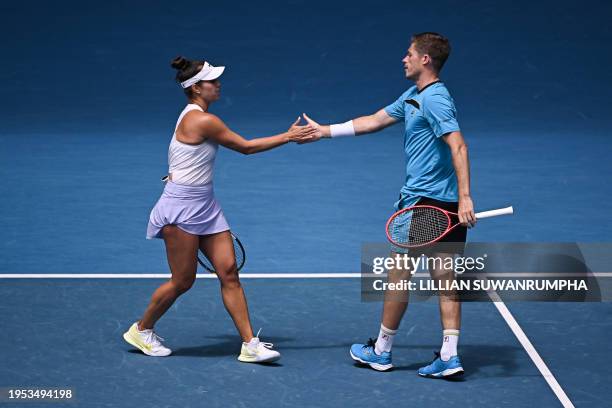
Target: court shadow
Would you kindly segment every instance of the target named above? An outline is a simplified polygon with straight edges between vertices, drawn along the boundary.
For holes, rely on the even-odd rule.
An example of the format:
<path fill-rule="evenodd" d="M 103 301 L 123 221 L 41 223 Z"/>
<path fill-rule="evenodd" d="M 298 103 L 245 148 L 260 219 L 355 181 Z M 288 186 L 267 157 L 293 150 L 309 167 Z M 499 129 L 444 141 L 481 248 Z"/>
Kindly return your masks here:
<path fill-rule="evenodd" d="M 492 374 L 490 370 L 487 370 L 486 377 L 513 377 L 520 367 L 518 360 L 526 357 L 522 348 L 513 346 L 499 345 L 464 345 L 460 346 L 460 354 L 465 372 L 464 376 L 447 379 L 447 381 L 464 381 L 471 377 L 478 378 L 482 371 L 486 367 L 496 367 L 499 371 Z M 393 349 L 422 350 L 432 350 L 431 359 L 426 361 L 404 365 L 396 366 L 394 369 L 398 371 L 412 371 L 416 372 L 419 368 L 430 364 L 435 357 L 432 351 L 439 350 L 439 345 L 397 345 Z"/>
<path fill-rule="evenodd" d="M 395 366 L 391 371 L 413 371 L 417 376 L 417 370 L 422 367 L 430 363 L 429 361 L 425 363 L 418 363 L 412 364 L 408 366 Z M 452 382 L 462 382 L 466 381 L 465 375 L 447 378 L 439 378 L 442 380 Z M 364 369 L 371 370 L 370 366 L 357 362 L 353 362 L 353 366 L 359 369 Z"/>
<path fill-rule="evenodd" d="M 177 348 L 173 351 L 173 355 L 177 356 L 196 357 L 210 357 L 237 356 L 240 352 L 240 348 L 241 346 L 239 337 L 235 335 L 220 335 L 216 336 L 207 336 L 206 339 L 221 340 L 220 342 L 198 346 Z M 285 337 L 272 337 L 264 339 L 265 341 L 275 344 L 294 340 L 293 338 Z M 271 366 L 282 366 L 281 364 L 275 363 L 265 364 Z"/>
<path fill-rule="evenodd" d="M 240 349 L 235 340 L 231 342 L 226 342 L 189 347 L 183 347 L 173 350 L 173 356 L 194 357 L 217 357 L 237 355 L 240 353 Z"/>
<path fill-rule="evenodd" d="M 318 345 L 316 344 L 303 345 L 305 346 L 297 345 L 282 345 L 282 349 L 291 350 L 289 349 L 298 350 L 306 350 L 329 349 L 336 349 L 338 348 L 347 350 L 347 355 L 349 349 L 352 343 L 345 343 L 323 344 Z"/>

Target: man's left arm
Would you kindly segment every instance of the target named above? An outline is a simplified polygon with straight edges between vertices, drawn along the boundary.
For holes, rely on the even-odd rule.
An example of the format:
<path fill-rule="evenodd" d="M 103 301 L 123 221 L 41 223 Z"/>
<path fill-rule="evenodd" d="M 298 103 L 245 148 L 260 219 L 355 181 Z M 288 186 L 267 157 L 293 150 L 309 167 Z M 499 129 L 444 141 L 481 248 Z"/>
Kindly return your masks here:
<path fill-rule="evenodd" d="M 473 205 L 470 193 L 470 177 L 468 149 L 464 139 L 460 131 L 454 131 L 443 135 L 443 139 L 448 145 L 451 151 L 452 161 L 456 174 L 458 185 L 458 193 L 459 197 L 458 206 L 458 215 L 460 223 L 465 226 L 471 227 L 475 225 L 476 221 Z"/>

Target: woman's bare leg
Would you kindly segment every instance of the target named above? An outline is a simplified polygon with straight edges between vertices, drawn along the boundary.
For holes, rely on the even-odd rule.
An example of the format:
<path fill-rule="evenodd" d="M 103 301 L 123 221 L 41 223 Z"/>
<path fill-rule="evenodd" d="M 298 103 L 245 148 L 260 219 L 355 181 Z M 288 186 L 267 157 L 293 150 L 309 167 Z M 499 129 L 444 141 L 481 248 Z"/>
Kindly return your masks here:
<path fill-rule="evenodd" d="M 188 233 L 182 230 L 175 225 L 167 225 L 163 227 L 163 237 L 165 242 L 168 262 L 171 270 L 172 275 L 170 281 L 163 284 L 154 292 L 151 301 L 139 323 L 139 330 L 152 329 L 157 320 L 165 313 L 179 296 L 191 288 L 196 278 L 197 262 L 196 258 L 197 256 L 199 237 Z"/>
<path fill-rule="evenodd" d="M 207 255 L 217 272 L 220 283 L 223 302 L 235 325 L 243 341 L 248 343 L 253 337 L 253 333 L 250 321 L 247 303 L 245 295 L 239 279 L 237 268 L 235 261 L 235 256 L 232 238 L 229 230 L 224 232 L 200 237 L 200 249 Z"/>

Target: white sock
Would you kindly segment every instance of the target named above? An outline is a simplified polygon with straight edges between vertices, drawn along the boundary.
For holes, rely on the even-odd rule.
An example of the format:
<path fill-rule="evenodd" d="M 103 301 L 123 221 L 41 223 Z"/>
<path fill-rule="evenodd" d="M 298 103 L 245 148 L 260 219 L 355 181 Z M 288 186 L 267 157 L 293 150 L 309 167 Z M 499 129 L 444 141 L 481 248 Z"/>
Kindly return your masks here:
<path fill-rule="evenodd" d="M 153 329 L 142 329 L 142 331 L 139 327 L 139 325 L 137 322 L 137 331 L 140 333 L 146 333 L 151 331 Z"/>
<path fill-rule="evenodd" d="M 381 324 L 380 330 L 375 346 L 375 353 L 378 355 L 382 354 L 382 352 L 390 352 L 392 347 L 393 340 L 398 330 L 392 330 L 387 328 Z"/>
<path fill-rule="evenodd" d="M 460 330 L 449 329 L 447 330 L 443 330 L 443 341 L 440 353 L 440 356 L 443 361 L 448 361 L 452 357 L 457 355 L 457 347 L 459 336 Z"/>

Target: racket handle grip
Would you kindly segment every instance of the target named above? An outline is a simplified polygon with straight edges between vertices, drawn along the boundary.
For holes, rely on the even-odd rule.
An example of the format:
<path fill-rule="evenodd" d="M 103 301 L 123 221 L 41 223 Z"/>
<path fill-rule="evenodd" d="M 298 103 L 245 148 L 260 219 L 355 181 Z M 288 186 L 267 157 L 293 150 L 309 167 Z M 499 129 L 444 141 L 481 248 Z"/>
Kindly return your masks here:
<path fill-rule="evenodd" d="M 513 208 L 514 207 L 510 206 L 509 207 L 498 209 L 480 212 L 476 213 L 475 215 L 477 219 L 481 219 L 486 218 L 503 215 L 509 215 L 513 214 Z"/>

